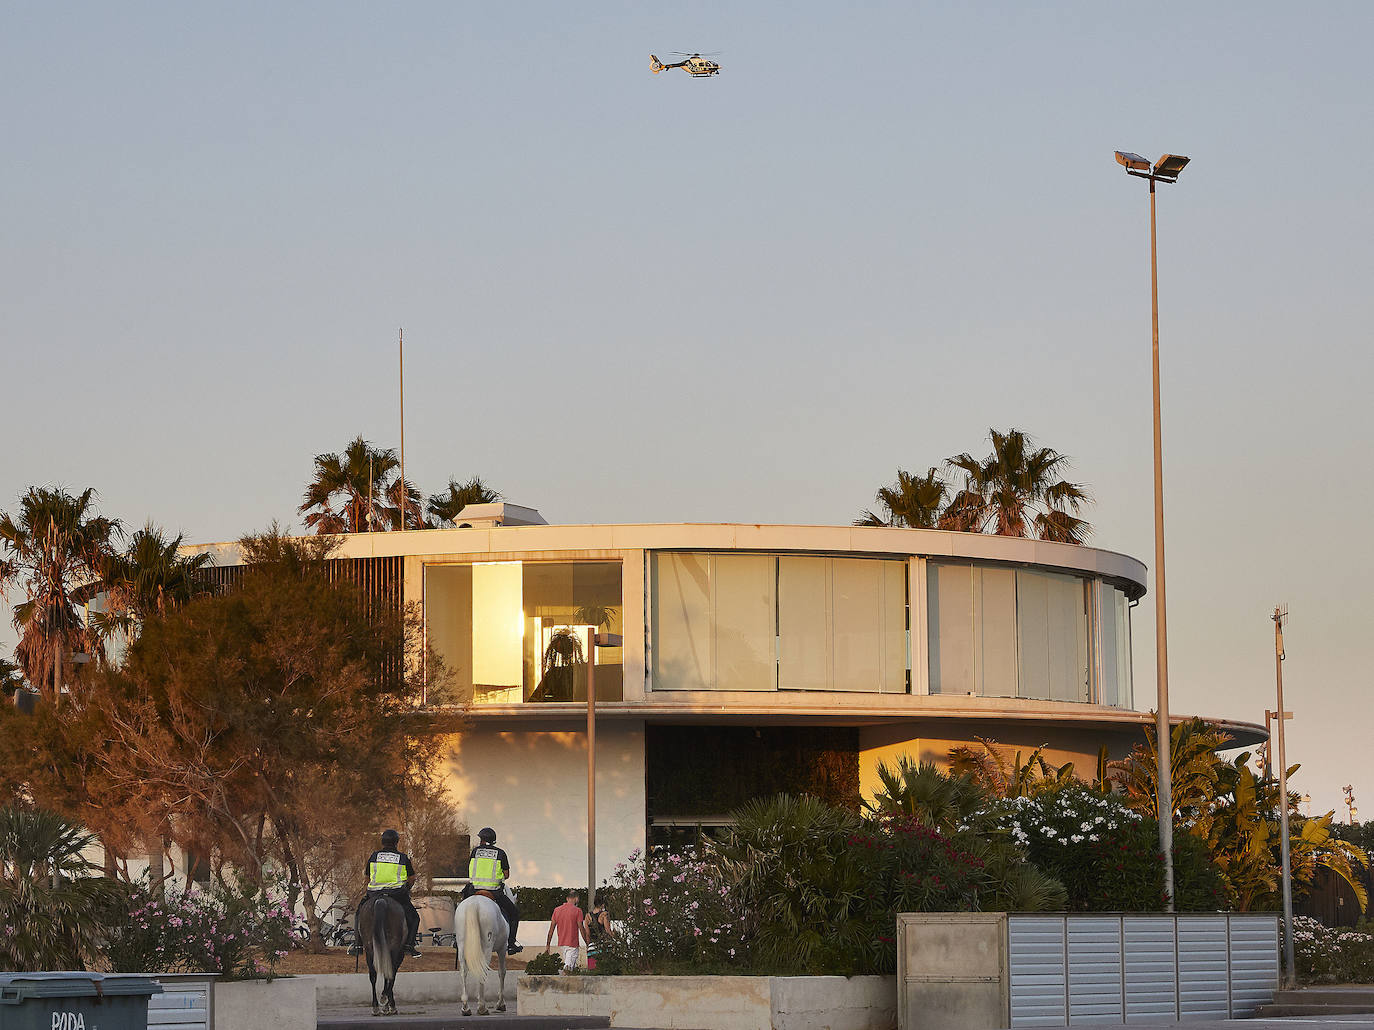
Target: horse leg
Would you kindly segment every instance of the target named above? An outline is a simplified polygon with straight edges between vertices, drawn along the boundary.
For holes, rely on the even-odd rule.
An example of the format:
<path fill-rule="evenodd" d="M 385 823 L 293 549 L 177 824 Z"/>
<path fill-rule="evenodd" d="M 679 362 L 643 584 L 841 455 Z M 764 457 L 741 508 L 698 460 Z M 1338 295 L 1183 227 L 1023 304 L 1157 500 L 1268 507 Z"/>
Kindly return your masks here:
<path fill-rule="evenodd" d="M 506 975 L 506 961 L 507 957 L 504 948 L 498 945 L 496 950 L 498 965 L 498 1003 L 496 1007 L 496 1011 L 501 1012 L 506 1012 L 506 1005 L 504 999 L 504 982 Z"/>
<path fill-rule="evenodd" d="M 369 950 L 368 959 L 368 971 L 372 994 L 372 1014 L 375 1016 L 380 1015 L 380 1011 L 376 983 L 376 970 Z"/>

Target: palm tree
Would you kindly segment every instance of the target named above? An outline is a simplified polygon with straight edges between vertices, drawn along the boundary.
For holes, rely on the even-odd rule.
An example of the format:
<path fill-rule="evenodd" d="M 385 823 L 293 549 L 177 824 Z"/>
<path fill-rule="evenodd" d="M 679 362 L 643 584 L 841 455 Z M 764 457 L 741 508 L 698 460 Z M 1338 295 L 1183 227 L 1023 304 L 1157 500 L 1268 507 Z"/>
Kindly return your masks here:
<path fill-rule="evenodd" d="M 1091 533 L 1091 526 L 1075 514 L 1091 499 L 1083 487 L 1060 478 L 1069 462 L 1068 457 L 1048 447 L 1033 448 L 1031 438 L 1019 429 L 1004 431 L 990 430 L 993 451 L 986 459 L 978 460 L 966 452 L 946 459 L 946 468 L 963 472 L 963 485 L 945 510 L 949 528 L 979 533 L 991 528 L 996 535 L 1024 537 L 1079 544 Z"/>
<path fill-rule="evenodd" d="M 106 633 L 118 630 L 129 636 L 150 616 L 161 615 L 207 589 L 197 574 L 212 561 L 208 553 L 181 555 L 182 533 L 169 540 L 160 528 L 150 521 L 132 536 L 125 552 L 112 557 L 105 577 L 106 611 L 92 617 Z"/>
<path fill-rule="evenodd" d="M 1045 791 L 1057 790 L 1074 782 L 1074 766 L 1072 762 L 1056 767 L 1047 762 L 1043 755 L 1046 745 L 1038 746 L 1023 763 L 1021 751 L 1016 751 L 1013 759 L 991 738 L 975 737 L 979 747 L 960 746 L 951 749 L 949 753 L 951 772 L 968 774 L 994 797 L 1027 797 Z"/>
<path fill-rule="evenodd" d="M 1181 815 L 1186 821 L 1199 818 L 1210 809 L 1220 789 L 1222 769 L 1226 764 L 1217 754 L 1232 738 L 1217 726 L 1195 717 L 1174 725 L 1171 730 L 1170 762 L 1171 798 L 1175 818 Z M 1153 819 L 1159 819 L 1157 736 L 1152 723 L 1144 728 L 1145 745 L 1137 744 L 1126 758 L 1108 763 L 1113 776 L 1121 785 L 1128 805 L 1134 810 Z"/>
<path fill-rule="evenodd" d="M 33 487 L 21 498 L 17 515 L 0 512 L 0 593 L 20 585 L 26 598 L 13 606 L 13 624 L 21 637 L 14 654 L 28 682 L 54 701 L 73 675 L 66 667 L 73 652 L 99 653 L 100 636 L 97 629 L 84 620 L 77 609 L 99 591 L 112 554 L 112 542 L 122 532 L 119 522 L 94 513 L 95 490 L 91 487 L 74 496 L 61 489 Z"/>
<path fill-rule="evenodd" d="M 98 840 L 89 830 L 53 812 L 16 804 L 0 808 L 0 924 L 9 930 L 0 935 L 0 970 L 83 969 L 83 959 L 96 953 L 113 906 L 125 896 L 118 882 L 93 875 L 97 870 L 82 854 Z"/>
<path fill-rule="evenodd" d="M 897 483 L 879 489 L 875 496 L 883 514 L 866 509 L 853 524 L 857 526 L 902 526 L 910 528 L 936 528 L 946 496 L 947 488 L 936 468 L 931 467 L 925 477 L 918 477 L 899 468 L 897 472 Z"/>
<path fill-rule="evenodd" d="M 376 449 L 360 435 L 349 444 L 341 454 L 331 453 L 317 455 L 314 460 L 315 477 L 306 490 L 299 511 L 304 514 L 307 527 L 322 535 L 371 531 L 376 528 L 389 526 L 390 517 L 386 511 L 385 497 L 393 473 L 399 465 L 394 449 Z"/>
<path fill-rule="evenodd" d="M 428 502 L 428 512 L 438 525 L 451 526 L 456 523 L 458 515 L 467 505 L 492 503 L 501 500 L 501 494 L 487 486 L 478 475 L 463 484 L 451 477 L 448 484 L 447 492 L 431 495 Z"/>
<path fill-rule="evenodd" d="M 981 820 L 989 799 L 986 791 L 970 774 L 957 772 L 943 773 L 930 761 L 915 762 L 908 756 L 902 755 L 895 766 L 880 762 L 877 773 L 880 786 L 871 802 L 865 801 L 863 806 L 875 815 L 893 814 L 910 816 L 946 835 L 950 835 Z"/>
<path fill-rule="evenodd" d="M 431 528 L 425 520 L 422 494 L 412 482 L 406 481 L 404 491 L 405 529 L 420 529 Z M 402 481 L 398 475 L 387 487 L 385 497 L 386 503 L 383 512 L 386 522 L 386 529 L 399 530 L 402 507 Z"/>

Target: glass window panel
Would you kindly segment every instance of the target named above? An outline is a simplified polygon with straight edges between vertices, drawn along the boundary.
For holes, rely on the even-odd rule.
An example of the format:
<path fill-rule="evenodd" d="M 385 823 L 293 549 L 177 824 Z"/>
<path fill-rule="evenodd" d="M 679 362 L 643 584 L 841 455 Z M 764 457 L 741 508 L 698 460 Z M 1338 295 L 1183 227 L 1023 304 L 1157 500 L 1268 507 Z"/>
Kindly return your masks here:
<path fill-rule="evenodd" d="M 783 557 L 778 558 L 778 578 L 779 688 L 786 690 L 830 690 L 830 640 L 827 577 L 829 560 L 821 557 Z"/>
<path fill-rule="evenodd" d="M 973 567 L 966 565 L 944 565 L 928 563 L 929 676 L 931 693 L 967 693 L 976 690 L 974 676 L 974 648 Z"/>
<path fill-rule="evenodd" d="M 431 699 L 493 704 L 533 701 L 586 701 L 585 643 L 587 630 L 621 633 L 621 570 L 618 562 L 523 563 L 518 561 L 426 566 L 425 577 L 426 642 L 436 658 Z M 597 698 L 616 701 L 623 697 L 622 648 L 597 648 Z"/>
<path fill-rule="evenodd" d="M 775 600 L 776 570 L 774 557 L 750 555 L 715 555 L 711 557 L 713 578 L 716 675 L 716 690 L 775 690 L 777 673 Z"/>
<path fill-rule="evenodd" d="M 1114 637 L 1116 646 L 1115 668 L 1116 698 L 1112 703 L 1127 709 L 1133 708 L 1132 655 L 1129 599 L 1124 592 L 1114 586 L 1111 590 L 1111 609 L 1103 618 L 1110 617 L 1114 623 Z"/>
<path fill-rule="evenodd" d="M 1117 645 L 1115 602 L 1116 589 L 1107 583 L 1099 583 L 1100 613 L 1100 625 L 1097 637 L 1098 659 L 1101 671 L 1097 700 L 1100 704 L 1114 706 L 1118 705 Z"/>
<path fill-rule="evenodd" d="M 879 691 L 883 682 L 882 599 L 882 562 L 840 558 L 832 562 L 832 617 L 834 690 Z"/>
<path fill-rule="evenodd" d="M 522 700 L 524 621 L 521 602 L 522 588 L 521 563 L 507 563 L 477 563 L 472 566 L 472 613 L 471 617 L 473 662 L 472 669 L 475 702 L 502 703 Z"/>
<path fill-rule="evenodd" d="M 1088 697 L 1087 616 L 1083 580 L 1070 576 L 1019 570 L 1016 574 L 1020 696 L 1053 700 L 1086 701 Z"/>
<path fill-rule="evenodd" d="M 986 696 L 1015 697 L 1018 691 L 1016 638 L 1017 634 L 1017 613 L 1016 574 L 1014 570 L 998 568 L 981 568 L 976 570 L 980 588 L 977 608 L 978 620 L 979 652 L 981 659 L 979 693 Z"/>
<path fill-rule="evenodd" d="M 908 652 L 907 631 L 907 566 L 905 562 L 884 561 L 879 563 L 882 569 L 882 589 L 883 675 L 880 690 L 889 693 L 905 693 L 907 689 Z"/>
<path fill-rule="evenodd" d="M 523 564 L 524 613 L 526 621 L 525 649 L 526 699 L 542 701 L 586 701 L 586 643 L 589 632 L 621 633 L 622 616 L 619 562 L 539 562 Z M 597 699 L 620 700 L 623 696 L 623 648 L 596 647 L 595 654 Z"/>
<path fill-rule="evenodd" d="M 1084 580 L 1075 577 L 1050 574 L 1047 578 L 1048 654 L 1051 697 L 1056 700 L 1086 702 L 1089 698 L 1089 677 L 1086 592 Z"/>
<path fill-rule="evenodd" d="M 696 554 L 656 553 L 652 556 L 653 586 L 653 689 L 704 690 L 713 688 L 713 667 L 711 609 L 710 555 Z"/>

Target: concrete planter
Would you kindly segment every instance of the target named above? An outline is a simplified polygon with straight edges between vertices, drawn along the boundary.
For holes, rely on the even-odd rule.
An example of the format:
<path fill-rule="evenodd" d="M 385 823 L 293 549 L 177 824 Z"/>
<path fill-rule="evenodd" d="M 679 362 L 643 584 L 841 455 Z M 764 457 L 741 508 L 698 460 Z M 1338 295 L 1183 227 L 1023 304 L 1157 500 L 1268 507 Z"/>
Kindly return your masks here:
<path fill-rule="evenodd" d="M 316 987 L 314 976 L 297 977 L 280 977 L 271 981 L 259 980 L 216 982 L 213 991 L 213 1030 L 257 1030 L 270 1026 L 278 1030 L 315 1030 L 317 1019 Z"/>
<path fill-rule="evenodd" d="M 651 1026 L 669 1029 L 708 1027 L 718 1030 L 892 1030 L 896 1025 L 897 986 L 894 977 L 639 976 L 529 976 L 518 979 L 517 1010 L 521 1016 L 608 1016 L 612 1026 Z"/>

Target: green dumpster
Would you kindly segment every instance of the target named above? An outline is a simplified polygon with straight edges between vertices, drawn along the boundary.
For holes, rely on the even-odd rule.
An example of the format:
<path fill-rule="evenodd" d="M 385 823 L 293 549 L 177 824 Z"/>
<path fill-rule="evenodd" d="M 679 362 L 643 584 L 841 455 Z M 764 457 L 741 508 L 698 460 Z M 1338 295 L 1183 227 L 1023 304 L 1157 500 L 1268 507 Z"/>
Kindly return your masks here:
<path fill-rule="evenodd" d="M 148 977 L 124 975 L 108 976 L 99 973 L 60 972 L 0 973 L 0 1030 L 147 1030 L 149 997 L 162 991 L 162 987 Z"/>

